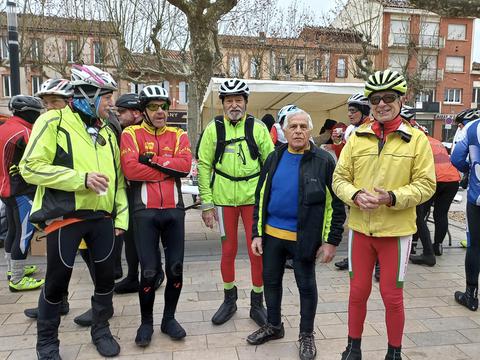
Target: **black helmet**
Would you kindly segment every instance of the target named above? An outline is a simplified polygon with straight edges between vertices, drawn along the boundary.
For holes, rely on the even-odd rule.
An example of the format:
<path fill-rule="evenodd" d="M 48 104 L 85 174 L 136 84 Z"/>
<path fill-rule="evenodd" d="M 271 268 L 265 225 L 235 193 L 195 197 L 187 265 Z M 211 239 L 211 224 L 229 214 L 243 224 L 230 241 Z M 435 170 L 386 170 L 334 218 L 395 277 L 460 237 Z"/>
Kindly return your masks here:
<path fill-rule="evenodd" d="M 33 96 L 23 95 L 16 95 L 11 98 L 8 105 L 9 110 L 14 113 L 18 112 L 29 111 L 27 110 L 34 111 L 40 113 L 44 107 L 42 101 L 38 98 Z"/>
<path fill-rule="evenodd" d="M 464 125 L 473 120 L 479 119 L 480 117 L 480 108 L 473 108 L 469 109 L 466 109 L 457 114 L 455 118 L 455 122 L 458 124 L 462 123 Z"/>
<path fill-rule="evenodd" d="M 121 108 L 137 110 L 142 111 L 142 106 L 141 108 L 139 97 L 137 94 L 133 93 L 128 93 L 120 96 L 117 100 L 115 104 L 116 108 Z"/>

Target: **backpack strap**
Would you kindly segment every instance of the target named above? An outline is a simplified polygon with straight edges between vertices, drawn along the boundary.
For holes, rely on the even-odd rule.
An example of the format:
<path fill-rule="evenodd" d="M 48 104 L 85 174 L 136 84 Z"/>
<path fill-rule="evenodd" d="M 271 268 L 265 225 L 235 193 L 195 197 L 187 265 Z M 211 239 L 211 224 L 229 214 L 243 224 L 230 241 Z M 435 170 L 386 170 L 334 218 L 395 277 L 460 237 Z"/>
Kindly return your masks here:
<path fill-rule="evenodd" d="M 254 129 L 255 119 L 252 115 L 248 114 L 247 115 L 245 125 L 245 139 L 247 143 L 249 150 L 251 158 L 254 160 L 260 159 L 260 154 L 258 146 L 255 141 L 254 134 Z"/>

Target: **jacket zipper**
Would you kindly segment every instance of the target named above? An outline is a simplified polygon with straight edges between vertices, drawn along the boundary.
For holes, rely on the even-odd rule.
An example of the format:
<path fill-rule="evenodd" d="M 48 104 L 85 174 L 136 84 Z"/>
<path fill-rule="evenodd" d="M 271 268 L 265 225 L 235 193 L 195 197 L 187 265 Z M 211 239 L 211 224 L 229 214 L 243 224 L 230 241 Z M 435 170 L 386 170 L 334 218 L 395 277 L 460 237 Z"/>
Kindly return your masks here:
<path fill-rule="evenodd" d="M 163 198 L 162 185 L 162 181 L 159 181 L 158 183 L 160 194 L 160 208 L 163 209 Z M 160 156 L 160 149 L 157 134 L 157 128 L 155 128 L 155 138 L 157 146 L 157 156 Z"/>

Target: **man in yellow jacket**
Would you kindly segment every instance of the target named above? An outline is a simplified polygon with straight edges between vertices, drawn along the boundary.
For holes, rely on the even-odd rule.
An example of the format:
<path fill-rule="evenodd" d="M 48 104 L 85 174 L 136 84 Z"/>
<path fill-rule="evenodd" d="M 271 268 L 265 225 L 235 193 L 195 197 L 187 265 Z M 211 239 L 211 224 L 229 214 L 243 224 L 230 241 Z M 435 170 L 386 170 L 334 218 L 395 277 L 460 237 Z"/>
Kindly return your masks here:
<path fill-rule="evenodd" d="M 95 288 L 92 298 L 92 324 L 91 331 L 92 341 L 101 355 L 107 357 L 116 356 L 120 351 L 120 347 L 110 332 L 108 320 L 113 314 L 112 296 L 114 285 L 114 236 L 128 229 L 128 208 L 124 181 L 120 164 L 120 154 L 115 135 L 106 122 L 110 108 L 113 104 L 112 93 L 118 88 L 111 75 L 93 66 L 73 66 L 72 71 L 72 84 L 74 88 L 74 100 L 61 110 L 51 110 L 39 117 L 32 131 L 31 137 L 20 163 L 20 171 L 26 182 L 37 185 L 30 221 L 47 232 L 47 268 L 45 284 L 39 299 L 37 327 L 37 359 L 60 359 L 59 350 L 58 329 L 60 322 L 60 307 L 63 295 L 67 292 L 77 250 L 82 237 L 86 242 L 94 264 Z"/>
<path fill-rule="evenodd" d="M 372 111 L 373 119 L 359 127 L 346 144 L 341 154 L 333 177 L 333 189 L 339 198 L 350 206 L 349 227 L 351 232 L 349 238 L 349 260 L 350 282 L 349 315 L 348 325 L 349 329 L 347 350 L 342 354 L 342 360 L 361 360 L 360 344 L 372 282 L 372 274 L 377 258 L 381 267 L 380 290 L 386 310 L 386 323 L 388 339 L 388 350 L 385 360 L 400 360 L 404 323 L 403 284 L 410 251 L 412 234 L 416 233 L 416 206 L 428 200 L 435 192 L 435 175 L 433 157 L 427 137 L 400 117 L 403 98 L 407 91 L 407 85 L 404 77 L 394 70 L 378 71 L 370 76 L 365 85 L 365 94 L 369 99 Z"/>
<path fill-rule="evenodd" d="M 213 228 L 215 221 L 219 221 L 222 243 L 221 271 L 224 284 L 224 301 L 212 318 L 212 322 L 217 325 L 223 324 L 231 318 L 236 311 L 237 289 L 235 285 L 235 271 L 234 267 L 238 244 L 238 220 L 241 215 L 244 226 L 251 267 L 252 283 L 250 316 L 260 327 L 266 323 L 266 311 L 263 305 L 262 259 L 254 255 L 251 249 L 253 217 L 253 212 L 255 201 L 255 191 L 259 178 L 261 166 L 274 148 L 267 128 L 261 121 L 246 113 L 249 91 L 248 85 L 242 79 L 230 79 L 221 84 L 219 90 L 219 96 L 222 101 L 224 115 L 218 116 L 207 125 L 199 143 L 198 154 L 199 189 L 203 210 L 202 217 L 207 227 Z"/>

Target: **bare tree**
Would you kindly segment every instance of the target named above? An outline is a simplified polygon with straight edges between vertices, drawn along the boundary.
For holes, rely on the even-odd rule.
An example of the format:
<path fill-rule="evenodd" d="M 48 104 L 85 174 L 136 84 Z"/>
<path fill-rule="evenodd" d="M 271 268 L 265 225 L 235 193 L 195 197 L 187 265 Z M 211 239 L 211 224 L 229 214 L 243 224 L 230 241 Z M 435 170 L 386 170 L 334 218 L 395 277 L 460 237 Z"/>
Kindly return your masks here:
<path fill-rule="evenodd" d="M 452 17 L 473 17 L 480 18 L 480 2 L 477 0 L 410 0 L 410 3 L 418 8 L 428 10 L 436 13 L 443 16 Z"/>

